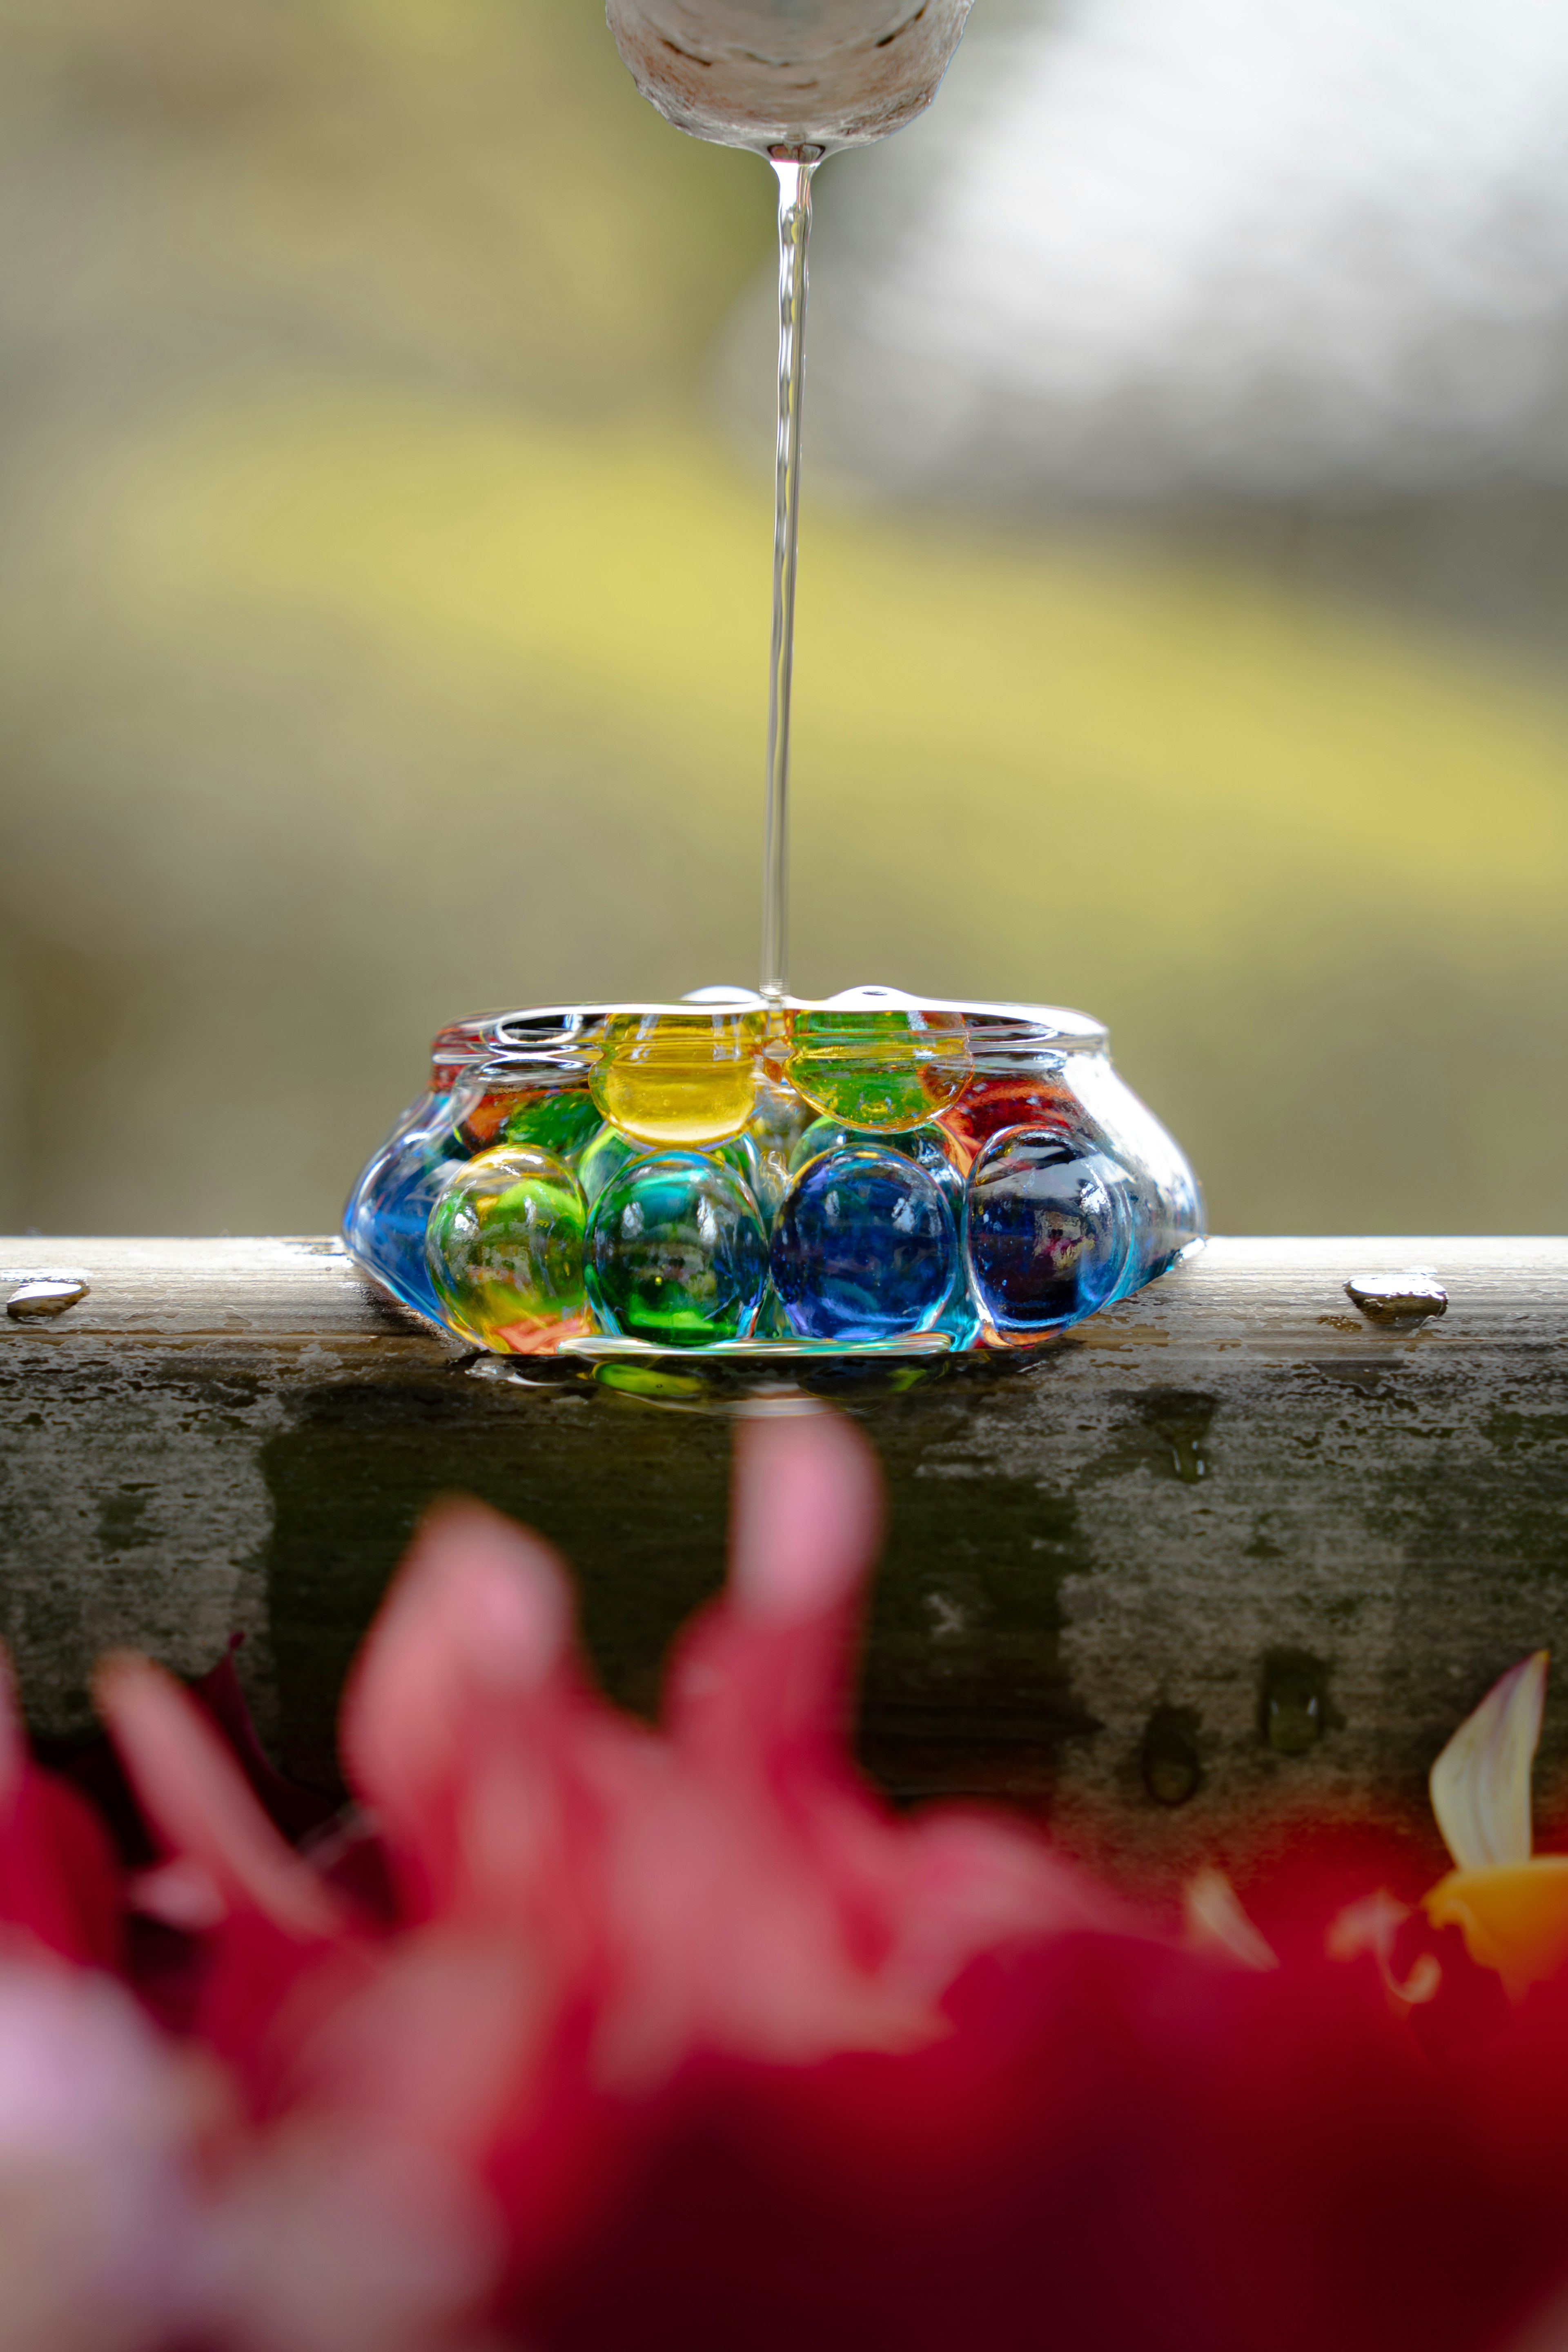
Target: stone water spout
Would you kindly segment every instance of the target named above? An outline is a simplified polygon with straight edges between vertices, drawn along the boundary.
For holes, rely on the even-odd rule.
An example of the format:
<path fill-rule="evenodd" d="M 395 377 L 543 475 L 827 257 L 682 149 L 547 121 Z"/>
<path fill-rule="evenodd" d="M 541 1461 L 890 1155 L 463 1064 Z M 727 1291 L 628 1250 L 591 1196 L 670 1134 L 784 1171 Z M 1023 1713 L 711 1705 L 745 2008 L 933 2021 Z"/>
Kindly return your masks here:
<path fill-rule="evenodd" d="M 710 141 L 763 151 L 815 149 L 820 153 L 875 141 L 904 126 L 929 105 L 956 48 L 971 0 L 608 0 L 606 14 L 618 50 L 642 93 L 679 128 Z"/>

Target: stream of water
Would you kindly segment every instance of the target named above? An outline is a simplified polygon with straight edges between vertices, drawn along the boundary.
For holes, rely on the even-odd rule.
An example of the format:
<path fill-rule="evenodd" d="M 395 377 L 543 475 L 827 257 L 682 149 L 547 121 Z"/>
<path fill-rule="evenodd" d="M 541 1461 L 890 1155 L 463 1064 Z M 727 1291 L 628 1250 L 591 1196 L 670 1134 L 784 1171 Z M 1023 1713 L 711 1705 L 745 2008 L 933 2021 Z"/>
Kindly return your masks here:
<path fill-rule="evenodd" d="M 774 538 L 762 932 L 761 992 L 781 1000 L 788 991 L 788 799 L 801 436 L 812 179 L 823 151 L 807 147 L 769 155 L 779 184 L 779 349 Z"/>

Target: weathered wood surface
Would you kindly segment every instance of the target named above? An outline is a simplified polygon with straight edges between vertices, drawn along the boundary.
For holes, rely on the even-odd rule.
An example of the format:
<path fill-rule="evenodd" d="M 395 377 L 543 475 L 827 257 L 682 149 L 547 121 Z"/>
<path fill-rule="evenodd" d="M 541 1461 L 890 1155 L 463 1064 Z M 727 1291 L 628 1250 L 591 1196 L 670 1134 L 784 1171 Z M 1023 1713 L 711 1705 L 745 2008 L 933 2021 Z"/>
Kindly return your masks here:
<path fill-rule="evenodd" d="M 865 1757 L 895 1790 L 1006 1792 L 1047 1809 L 1070 1841 L 1116 1843 L 1177 1868 L 1247 1822 L 1367 1798 L 1416 1808 L 1430 1756 L 1492 1676 L 1531 1646 L 1568 1636 L 1568 1242 L 1551 1240 L 1224 1240 L 1070 1338 L 1037 1369 L 1001 1380 L 940 1379 L 913 1393 L 853 1406 L 887 1465 L 892 1520 L 869 1622 L 860 1733 Z M 331 1710 L 342 1672 L 422 1505 L 440 1489 L 467 1488 L 543 1528 L 574 1561 L 588 1640 L 609 1687 L 631 1705 L 651 1706 L 668 1635 L 721 1573 L 728 1429 L 721 1417 L 664 1412 L 597 1393 L 520 1387 L 375 1300 L 332 1241 L 0 1241 L 0 1276 L 79 1272 L 91 1291 L 58 1319 L 0 1322 L 0 1614 L 35 1724 L 61 1735 L 86 1726 L 90 1661 L 105 1647 L 132 1643 L 194 1672 L 239 1627 L 261 1716 L 298 1769 L 330 1773 Z M 1436 1267 L 1451 1299 L 1445 1317 L 1402 1328 L 1370 1324 L 1343 1294 L 1350 1275 L 1411 1265 Z M 1550 1702 L 1541 1779 L 1549 1797 L 1568 1766 L 1568 1685 Z"/>

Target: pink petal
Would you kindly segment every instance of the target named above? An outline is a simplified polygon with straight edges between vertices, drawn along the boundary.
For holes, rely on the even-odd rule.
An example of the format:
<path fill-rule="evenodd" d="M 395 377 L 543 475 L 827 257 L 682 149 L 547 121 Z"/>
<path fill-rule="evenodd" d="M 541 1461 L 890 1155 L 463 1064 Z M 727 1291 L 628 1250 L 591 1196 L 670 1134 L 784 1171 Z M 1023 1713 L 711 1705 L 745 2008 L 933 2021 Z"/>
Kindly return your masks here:
<path fill-rule="evenodd" d="M 485 1833 L 473 1811 L 500 1779 L 511 1784 L 515 1832 L 537 1809 L 519 1783 L 538 1777 L 531 1760 L 544 1722 L 576 1688 L 568 1651 L 570 1615 L 564 1576 L 548 1548 L 476 1503 L 447 1503 L 429 1513 L 355 1665 L 344 1699 L 341 1735 L 348 1777 L 375 1815 L 418 1916 L 446 1908 L 485 1860 L 473 1841 Z"/>
<path fill-rule="evenodd" d="M 871 1450 L 846 1419 L 826 1412 L 743 1423 L 738 1444 L 732 1518 L 729 1601 L 738 1613 L 773 1623 L 818 1617 L 853 1598 L 864 1580 L 880 1543 L 884 1519 L 879 1471 Z"/>
<path fill-rule="evenodd" d="M 332 2120 L 301 2117 L 265 2137 L 229 2188 L 207 2231 L 202 2341 L 221 2344 L 226 2352 L 458 2352 L 505 2259 L 500 2222 L 480 2184 L 430 2146 L 394 2135 L 355 2132 Z"/>
<path fill-rule="evenodd" d="M 226 1739 L 254 1794 L 273 1823 L 291 1843 L 298 1843 L 330 1822 L 337 1808 L 319 1792 L 289 1780 L 276 1769 L 260 1744 L 235 1664 L 235 1654 L 245 1636 L 233 1634 L 220 1660 L 191 1685 L 193 1696 L 198 1699 Z"/>
<path fill-rule="evenodd" d="M 605 2028 L 600 2048 L 616 2079 L 647 2079 L 679 2044 L 798 2061 L 842 2050 L 907 2048 L 944 2031 L 937 2004 L 976 1951 L 1010 1937 L 1108 1925 L 1118 1913 L 1038 1843 L 998 1821 L 949 1813 L 924 1823 L 897 1821 L 850 1765 L 846 1750 L 855 1603 L 880 1526 L 875 1459 L 850 1424 L 826 1413 L 750 1426 L 737 1449 L 734 1564 L 730 1590 L 685 1640 L 670 1681 L 671 1769 L 660 1780 L 646 1770 L 616 1814 L 608 1853 L 609 1906 L 624 1954 L 623 1997 Z"/>
<path fill-rule="evenodd" d="M 0 1651 L 0 1920 L 21 1929 L 63 1958 L 112 1967 L 121 1958 L 121 1891 L 110 1845 L 93 1811 L 67 1785 L 32 1765 L 16 1705 L 8 1660 Z"/>
<path fill-rule="evenodd" d="M 195 1702 L 169 1676 L 145 1661 L 124 1656 L 107 1663 L 98 1678 L 99 1703 L 145 1813 L 174 1854 L 198 1864 L 228 1904 L 258 1914 L 289 1935 L 329 1938 L 345 1929 L 349 1916 L 335 1897 L 294 1853 L 263 1812 L 228 1748 Z"/>

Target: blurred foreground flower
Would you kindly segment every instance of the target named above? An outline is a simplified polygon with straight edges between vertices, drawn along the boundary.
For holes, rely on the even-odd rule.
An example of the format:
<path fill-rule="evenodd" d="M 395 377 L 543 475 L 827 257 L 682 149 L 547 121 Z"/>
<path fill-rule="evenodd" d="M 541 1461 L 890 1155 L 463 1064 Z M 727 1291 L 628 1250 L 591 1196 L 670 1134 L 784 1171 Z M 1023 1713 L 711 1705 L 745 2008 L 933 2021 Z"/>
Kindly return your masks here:
<path fill-rule="evenodd" d="M 7 1713 L 0 1767 L 0 2352 L 464 2352 L 855 2347 L 1338 2347 L 1547 2346 L 1568 2270 L 1568 1863 L 1530 1856 L 1529 1783 L 1545 1660 L 1507 1676 L 1434 1769 L 1434 1805 L 1458 1866 L 1418 1907 L 1398 1898 L 1398 1847 L 1320 1870 L 1300 1854 L 1239 1897 L 1212 1871 L 1190 1887 L 1184 1921 L 1132 1913 L 1018 1824 L 952 1807 L 899 1821 L 856 1778 L 843 1745 L 856 1601 L 879 1532 L 875 1472 L 848 1424 L 825 1416 L 751 1425 L 742 1437 L 730 1589 L 686 1637 L 658 1734 L 615 1714 L 584 1685 L 573 1654 L 566 1580 L 542 1543 L 472 1505 L 447 1505 L 427 1521 L 359 1660 L 344 1706 L 343 1758 L 357 1807 L 295 1844 L 310 1810 L 267 1769 L 221 1679 L 193 1695 L 137 1660 L 104 1669 L 101 1704 L 162 1861 L 128 1879 L 77 1797 L 34 1769 Z"/>

